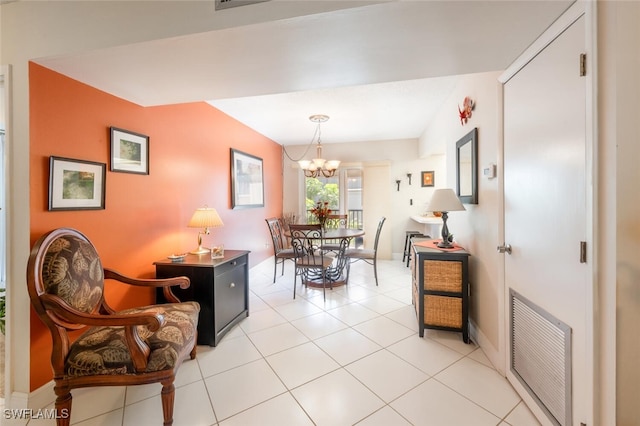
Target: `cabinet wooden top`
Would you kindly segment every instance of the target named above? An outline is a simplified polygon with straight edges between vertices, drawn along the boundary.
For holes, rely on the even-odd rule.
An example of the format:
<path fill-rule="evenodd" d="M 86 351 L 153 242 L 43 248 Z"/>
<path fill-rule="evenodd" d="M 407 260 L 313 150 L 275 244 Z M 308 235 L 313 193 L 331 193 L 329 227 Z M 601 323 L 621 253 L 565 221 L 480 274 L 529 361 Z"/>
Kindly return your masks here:
<path fill-rule="evenodd" d="M 184 266 L 207 267 L 215 267 L 216 265 L 223 264 L 246 255 L 251 252 L 243 250 L 224 250 L 224 258 L 215 259 L 211 259 L 210 253 L 199 255 L 187 254 L 183 261 L 173 261 L 170 259 L 164 259 L 153 262 L 154 265 L 173 265 Z"/>
<path fill-rule="evenodd" d="M 415 243 L 424 243 L 429 242 L 434 240 L 426 238 L 418 238 L 414 237 L 412 240 L 412 244 L 419 253 L 438 254 L 447 255 L 451 255 L 470 256 L 470 253 L 461 247 L 457 250 L 448 250 L 440 249 L 434 245 L 434 247 L 431 247 Z"/>

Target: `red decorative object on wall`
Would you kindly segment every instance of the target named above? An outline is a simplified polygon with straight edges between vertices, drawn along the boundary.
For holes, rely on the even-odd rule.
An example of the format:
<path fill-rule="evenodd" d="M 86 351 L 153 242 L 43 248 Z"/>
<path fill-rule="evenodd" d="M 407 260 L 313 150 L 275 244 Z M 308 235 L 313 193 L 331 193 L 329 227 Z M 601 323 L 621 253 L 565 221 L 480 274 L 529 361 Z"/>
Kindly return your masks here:
<path fill-rule="evenodd" d="M 468 120 L 472 115 L 472 112 L 475 106 L 474 102 L 470 97 L 465 97 L 463 101 L 463 105 L 462 109 L 458 106 L 459 115 L 460 119 L 462 125 L 466 124 Z"/>

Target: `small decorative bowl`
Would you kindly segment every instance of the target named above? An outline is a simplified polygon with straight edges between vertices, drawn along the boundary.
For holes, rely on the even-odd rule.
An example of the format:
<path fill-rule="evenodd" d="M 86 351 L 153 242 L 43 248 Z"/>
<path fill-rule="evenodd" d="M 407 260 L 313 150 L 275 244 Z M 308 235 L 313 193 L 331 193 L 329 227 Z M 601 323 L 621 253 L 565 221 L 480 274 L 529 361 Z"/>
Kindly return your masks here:
<path fill-rule="evenodd" d="M 180 262 L 184 261 L 185 257 L 186 257 L 186 253 L 182 253 L 184 254 L 173 254 L 166 257 L 171 260 L 173 262 Z"/>

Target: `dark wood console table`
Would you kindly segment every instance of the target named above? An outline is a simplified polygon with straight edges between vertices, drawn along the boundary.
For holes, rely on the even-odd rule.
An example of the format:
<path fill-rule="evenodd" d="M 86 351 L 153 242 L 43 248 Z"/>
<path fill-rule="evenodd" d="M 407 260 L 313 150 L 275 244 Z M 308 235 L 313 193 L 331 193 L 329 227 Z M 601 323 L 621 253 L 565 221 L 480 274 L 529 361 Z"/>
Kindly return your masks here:
<path fill-rule="evenodd" d="M 225 250 L 223 259 L 211 259 L 209 254 L 201 255 L 187 255 L 182 262 L 173 262 L 168 259 L 154 262 L 157 278 L 167 278 L 179 276 L 187 276 L 192 283 L 188 289 L 171 288 L 175 295 L 181 300 L 197 301 L 201 306 L 198 325 L 198 344 L 216 346 L 224 335 L 235 325 L 249 315 L 248 288 L 248 257 L 249 251 L 231 250 Z M 165 300 L 161 290 L 156 292 L 157 303 L 164 303 Z"/>

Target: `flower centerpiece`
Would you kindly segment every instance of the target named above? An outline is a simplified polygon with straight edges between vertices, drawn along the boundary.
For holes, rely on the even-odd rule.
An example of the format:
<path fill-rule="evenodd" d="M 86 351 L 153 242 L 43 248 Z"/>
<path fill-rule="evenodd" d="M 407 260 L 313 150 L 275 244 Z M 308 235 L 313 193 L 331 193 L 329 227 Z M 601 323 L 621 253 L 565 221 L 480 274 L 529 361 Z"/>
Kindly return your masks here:
<path fill-rule="evenodd" d="M 315 207 L 311 209 L 311 213 L 316 217 L 323 229 L 327 219 L 332 210 L 329 207 L 329 202 L 325 201 L 326 202 L 318 201 Z"/>

